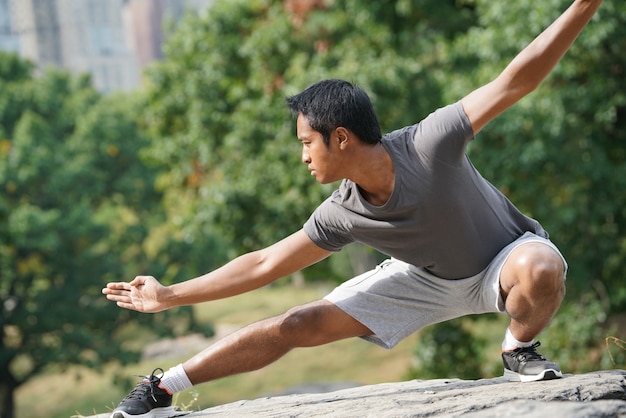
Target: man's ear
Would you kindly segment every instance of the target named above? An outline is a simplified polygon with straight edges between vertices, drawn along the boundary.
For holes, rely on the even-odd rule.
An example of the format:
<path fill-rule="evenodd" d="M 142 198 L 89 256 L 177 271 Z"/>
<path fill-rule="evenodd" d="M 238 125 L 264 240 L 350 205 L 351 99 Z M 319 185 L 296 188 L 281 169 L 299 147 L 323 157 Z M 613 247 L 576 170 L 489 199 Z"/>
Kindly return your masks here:
<path fill-rule="evenodd" d="M 343 127 L 339 127 L 335 129 L 336 135 L 336 141 L 337 139 L 339 145 L 342 149 L 346 146 L 348 145 L 351 134 L 351 132 L 345 128 Z"/>

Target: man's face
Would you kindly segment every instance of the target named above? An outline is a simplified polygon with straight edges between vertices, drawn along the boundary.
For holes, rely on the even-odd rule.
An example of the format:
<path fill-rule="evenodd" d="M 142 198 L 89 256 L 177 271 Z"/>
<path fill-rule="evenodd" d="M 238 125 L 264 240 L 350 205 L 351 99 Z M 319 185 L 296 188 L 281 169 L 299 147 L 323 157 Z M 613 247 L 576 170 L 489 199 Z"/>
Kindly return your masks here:
<path fill-rule="evenodd" d="M 323 184 L 332 183 L 343 178 L 340 173 L 340 156 L 339 147 L 332 134 L 329 147 L 324 143 L 322 134 L 312 129 L 305 115 L 300 114 L 297 119 L 297 135 L 298 139 L 302 144 L 302 162 L 306 164 L 309 170 L 319 183 Z"/>

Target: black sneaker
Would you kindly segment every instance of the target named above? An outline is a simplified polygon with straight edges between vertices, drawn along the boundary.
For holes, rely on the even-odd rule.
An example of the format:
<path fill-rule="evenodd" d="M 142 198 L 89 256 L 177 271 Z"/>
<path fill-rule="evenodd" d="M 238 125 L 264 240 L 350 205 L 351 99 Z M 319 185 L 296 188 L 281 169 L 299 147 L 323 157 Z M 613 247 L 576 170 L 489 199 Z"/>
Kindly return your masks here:
<path fill-rule="evenodd" d="M 150 376 L 145 376 L 143 380 L 124 398 L 112 413 L 111 418 L 167 418 L 175 416 L 176 412 L 172 406 L 172 396 L 165 390 L 159 387 L 163 373 L 162 369 L 156 368 Z M 154 374 L 158 372 L 160 376 Z"/>
<path fill-rule="evenodd" d="M 557 364 L 547 359 L 536 351 L 536 348 L 540 346 L 540 342 L 536 341 L 533 345 L 516 349 L 511 351 L 506 351 L 502 353 L 502 358 L 504 366 L 504 377 L 512 381 L 528 382 L 533 381 L 557 379 L 562 377 L 561 370 Z"/>

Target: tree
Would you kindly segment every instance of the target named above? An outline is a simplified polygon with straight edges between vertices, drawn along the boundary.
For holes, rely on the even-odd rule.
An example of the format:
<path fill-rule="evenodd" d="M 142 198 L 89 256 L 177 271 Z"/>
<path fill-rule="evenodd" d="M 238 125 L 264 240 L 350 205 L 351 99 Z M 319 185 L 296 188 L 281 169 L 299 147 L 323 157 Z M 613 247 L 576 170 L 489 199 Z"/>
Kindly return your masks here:
<path fill-rule="evenodd" d="M 533 93 L 488 126 L 471 147 L 470 156 L 477 167 L 527 213 L 542 222 L 569 261 L 568 288 L 571 296 L 594 291 L 601 287 L 608 289 L 614 310 L 622 310 L 626 304 L 626 290 L 623 285 L 626 267 L 626 196 L 623 192 L 626 188 L 626 58 L 620 53 L 626 46 L 625 18 L 618 1 L 605 1 L 598 13 L 548 79 Z M 509 3 L 478 0 L 475 5 L 479 24 L 443 49 L 442 64 L 444 68 L 456 68 L 457 75 L 445 83 L 444 95 L 450 100 L 493 78 L 516 53 L 531 40 L 570 4 L 570 0 L 548 0 L 540 3 L 528 0 Z"/>
<path fill-rule="evenodd" d="M 444 377 L 448 378 L 455 377 L 463 379 L 476 379 L 484 377 L 482 367 L 485 363 L 483 350 L 485 342 L 481 337 L 477 337 L 464 327 L 462 318 L 457 318 L 425 329 L 420 335 L 420 339 L 414 349 L 415 364 L 407 373 L 409 378 L 427 379 Z"/>
<path fill-rule="evenodd" d="M 111 360 L 126 362 L 137 358 L 137 353 L 112 341 L 122 326 L 132 321 L 149 325 L 155 332 L 167 333 L 172 327 L 168 315 L 142 316 L 117 308 L 102 297 L 100 290 L 107 281 L 124 279 L 143 271 L 150 260 L 144 249 L 151 225 L 164 218 L 160 205 L 160 194 L 154 191 L 155 170 L 142 163 L 138 151 L 148 143 L 134 119 L 137 102 L 127 97 L 110 96 L 102 97 L 93 89 L 87 77 L 71 77 L 65 72 L 51 70 L 36 79 L 31 76 L 31 66 L 12 55 L 3 55 L 0 60 L 0 269 L 0 417 L 13 417 L 13 394 L 16 388 L 51 365 L 83 364 L 96 368 Z M 156 259 L 162 254 L 163 245 L 153 251 Z"/>
<path fill-rule="evenodd" d="M 564 370 L 587 371 L 607 366 L 607 361 L 599 356 L 587 356 L 588 351 L 602 349 L 611 313 L 622 313 L 626 304 L 624 283 L 626 267 L 626 166 L 626 58 L 619 52 L 626 47 L 625 18 L 619 1 L 605 1 L 596 16 L 561 62 L 539 89 L 487 126 L 470 147 L 470 157 L 479 170 L 529 215 L 539 219 L 568 260 L 568 296 L 553 325 L 542 335 L 550 341 L 545 354 L 559 360 Z M 447 103 L 457 99 L 472 89 L 493 79 L 515 55 L 570 4 L 569 0 L 524 1 L 511 2 L 479 0 L 474 2 L 477 22 L 472 29 L 439 46 L 440 83 Z M 446 332 L 446 325 L 436 325 L 431 333 Z M 576 347 L 571 347 L 571 335 L 578 335 Z M 438 372 L 441 377 L 448 372 L 443 364 Z M 433 372 L 429 365 L 423 372 Z"/>
<path fill-rule="evenodd" d="M 197 231 L 209 230 L 226 238 L 232 248 L 230 256 L 269 244 L 300 228 L 313 209 L 332 190 L 332 186 L 322 187 L 312 181 L 305 169 L 298 169 L 300 153 L 284 98 L 325 77 L 350 78 L 371 92 L 384 127 L 394 128 L 419 119 L 440 102 L 439 87 L 424 65 L 435 56 L 429 42 L 438 37 L 448 37 L 467 26 L 472 12 L 470 6 L 457 6 L 455 1 L 393 2 L 364 6 L 360 1 L 306 3 L 261 1 L 216 1 L 207 17 L 190 16 L 166 46 L 166 60 L 149 70 L 148 107 L 144 120 L 153 140 L 148 154 L 169 170 L 160 178 L 169 202 L 186 202 L 176 213 L 189 236 L 197 236 Z M 332 276 L 330 269 L 316 270 L 312 275 Z M 367 253 L 358 250 L 353 258 L 368 257 Z M 415 60 L 421 51 L 425 62 Z M 363 264 L 354 259 L 352 265 Z"/>
<path fill-rule="evenodd" d="M 206 17 L 190 17 L 168 44 L 165 61 L 150 72 L 149 109 L 145 116 L 154 138 L 149 155 L 170 168 L 163 180 L 172 195 L 185 197 L 186 208 L 177 212 L 187 229 L 216 231 L 234 245 L 233 254 L 270 243 L 301 226 L 309 213 L 329 191 L 306 179 L 304 170 L 297 169 L 293 124 L 286 121 L 283 98 L 324 77 L 341 77 L 355 81 L 370 92 L 385 131 L 418 121 L 436 107 L 458 100 L 473 89 L 493 79 L 516 54 L 570 4 L 571 0 L 519 1 L 513 4 L 502 0 L 434 1 L 403 0 L 366 4 L 350 0 L 339 2 L 302 2 L 240 1 L 218 2 Z M 530 216 L 540 219 L 569 261 L 569 298 L 603 287 L 609 288 L 614 312 L 623 308 L 626 298 L 623 282 L 626 259 L 624 146 L 625 96 L 624 19 L 618 0 L 606 0 L 597 16 L 548 80 L 535 92 L 488 126 L 468 151 L 479 170 Z"/>

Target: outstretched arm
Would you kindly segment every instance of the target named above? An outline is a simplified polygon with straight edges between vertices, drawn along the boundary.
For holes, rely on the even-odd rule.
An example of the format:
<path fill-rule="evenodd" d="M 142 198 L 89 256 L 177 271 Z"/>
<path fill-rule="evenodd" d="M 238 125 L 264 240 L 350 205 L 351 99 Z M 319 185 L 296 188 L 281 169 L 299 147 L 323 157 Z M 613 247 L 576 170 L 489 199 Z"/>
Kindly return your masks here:
<path fill-rule="evenodd" d="M 102 291 L 108 299 L 117 302 L 117 306 L 142 312 L 157 312 L 177 306 L 187 305 L 229 297 L 249 291 L 270 283 L 277 279 L 298 271 L 328 256 L 332 253 L 322 249 L 312 242 L 305 232 L 301 230 L 267 248 L 240 256 L 217 270 L 193 279 L 166 287 L 160 284 L 153 276 L 138 276 L 130 282 L 109 283 Z"/>
<path fill-rule="evenodd" d="M 472 126 L 475 135 L 489 122 L 536 88 L 547 76 L 563 56 L 586 25 L 591 19 L 601 4 L 603 0 L 575 0 L 567 10 L 515 57 L 512 61 L 496 79 L 471 93 L 462 99 L 462 104 Z"/>

